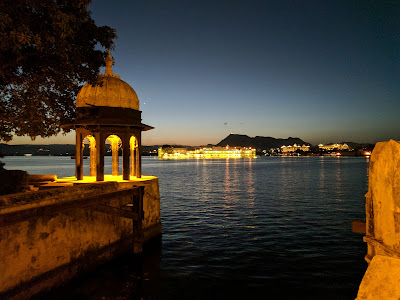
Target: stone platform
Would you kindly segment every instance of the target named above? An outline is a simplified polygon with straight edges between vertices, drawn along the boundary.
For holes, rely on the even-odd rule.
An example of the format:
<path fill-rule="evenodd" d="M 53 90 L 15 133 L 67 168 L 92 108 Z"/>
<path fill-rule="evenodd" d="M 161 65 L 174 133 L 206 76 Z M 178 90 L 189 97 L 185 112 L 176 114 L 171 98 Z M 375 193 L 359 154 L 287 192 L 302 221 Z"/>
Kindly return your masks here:
<path fill-rule="evenodd" d="M 85 272 L 121 254 L 128 252 L 141 253 L 143 243 L 161 234 L 160 202 L 158 178 L 151 176 L 143 176 L 139 179 L 123 180 L 117 176 L 106 176 L 105 182 L 96 182 L 94 177 L 84 177 L 84 180 L 76 181 L 75 177 L 69 178 L 61 178 L 55 181 L 49 181 L 38 186 L 39 190 L 0 196 L 0 298 L 15 299 L 27 299 L 34 295 L 42 293 L 69 280 L 78 274 Z"/>

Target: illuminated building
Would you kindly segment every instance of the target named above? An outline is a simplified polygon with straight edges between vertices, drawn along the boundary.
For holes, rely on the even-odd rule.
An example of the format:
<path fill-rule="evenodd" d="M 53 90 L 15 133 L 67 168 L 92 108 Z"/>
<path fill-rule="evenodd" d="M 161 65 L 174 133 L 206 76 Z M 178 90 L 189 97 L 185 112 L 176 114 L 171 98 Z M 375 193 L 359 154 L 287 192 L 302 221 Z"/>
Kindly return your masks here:
<path fill-rule="evenodd" d="M 349 150 L 349 146 L 348 145 L 344 143 L 345 144 L 339 144 L 335 143 L 337 144 L 332 144 L 326 145 L 320 144 L 318 145 L 319 149 L 324 150 L 335 150 L 333 149 L 342 150 Z"/>
<path fill-rule="evenodd" d="M 297 150 L 305 151 L 306 152 L 310 151 L 310 147 L 309 145 L 305 145 L 303 144 L 302 146 L 295 144 L 291 146 L 286 146 L 284 144 L 281 148 L 281 152 L 284 153 L 288 153 L 295 152 Z"/>
<path fill-rule="evenodd" d="M 158 157 L 161 159 L 212 159 L 235 158 L 256 158 L 256 149 L 249 148 L 243 147 L 231 147 L 227 146 L 225 147 L 211 147 L 197 148 L 193 150 L 190 150 L 186 148 L 164 148 L 160 147 L 158 151 Z"/>

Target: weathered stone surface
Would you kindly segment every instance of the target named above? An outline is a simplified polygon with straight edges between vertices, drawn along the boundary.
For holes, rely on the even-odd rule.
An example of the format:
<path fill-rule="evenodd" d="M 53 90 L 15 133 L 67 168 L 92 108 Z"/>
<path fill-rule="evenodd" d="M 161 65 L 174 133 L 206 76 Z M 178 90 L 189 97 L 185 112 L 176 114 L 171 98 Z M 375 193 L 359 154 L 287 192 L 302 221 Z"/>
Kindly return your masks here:
<path fill-rule="evenodd" d="M 77 95 L 76 104 L 77 107 L 104 106 L 109 107 L 131 108 L 129 109 L 139 110 L 139 100 L 137 95 L 133 88 L 128 84 L 120 79 L 118 75 L 113 74 L 112 67 L 113 60 L 111 57 L 109 52 L 105 61 L 106 63 L 106 67 L 105 74 L 100 76 L 101 84 L 93 86 L 89 83 L 85 84 Z"/>
<path fill-rule="evenodd" d="M 30 183 L 35 182 L 56 181 L 57 181 L 57 175 L 43 174 L 28 174 L 28 178 Z"/>
<path fill-rule="evenodd" d="M 400 299 L 400 259 L 385 256 L 377 255 L 372 259 L 360 285 L 357 297 L 357 300 L 367 299 L 376 300 L 380 299 L 385 300 L 396 299 Z"/>
<path fill-rule="evenodd" d="M 74 200 L 84 199 L 90 195 L 100 195 L 118 190 L 118 183 L 114 182 L 105 182 L 85 186 L 85 189 L 80 186 L 76 186 L 66 187 L 62 189 L 56 189 L 33 192 L 11 194 L 0 197 L 0 213 L 3 213 L 11 211 L 23 210 L 34 206 L 36 207 Z"/>
<path fill-rule="evenodd" d="M 366 195 L 366 226 L 367 230 L 365 239 L 368 244 L 368 253 L 365 260 L 369 261 L 376 254 L 393 256 L 394 257 L 400 257 L 400 143 L 391 139 L 390 141 L 377 143 L 371 157 L 369 173 L 369 189 Z"/>
<path fill-rule="evenodd" d="M 118 78 L 112 77 L 101 77 L 102 86 L 93 86 L 88 83 L 82 87 L 80 91 L 77 96 L 76 103 L 77 107 L 102 106 L 114 107 L 129 108 L 139 110 L 139 100 L 137 95 L 133 88 L 128 84 L 122 80 Z"/>
<path fill-rule="evenodd" d="M 157 177 L 149 176 L 145 176 L 146 179 L 142 180 L 123 182 L 119 183 L 119 189 L 125 189 L 130 188 L 134 186 L 144 186 L 143 204 L 144 216 L 143 224 L 144 234 L 144 240 L 146 241 L 155 235 L 150 233 L 156 230 L 156 235 L 161 233 L 161 227 L 160 204 L 160 197 L 158 179 Z"/>
<path fill-rule="evenodd" d="M 124 208 L 136 194 L 129 191 L 139 185 L 144 186 L 143 208 L 144 212 L 143 228 L 145 241 L 161 233 L 160 206 L 160 197 L 158 191 L 158 180 L 155 176 L 141 181 L 92 183 L 41 191 L 0 196 L 0 297 L 13 295 L 20 299 L 28 298 L 34 294 L 60 284 L 78 273 L 86 270 L 94 265 L 112 258 L 121 253 L 133 250 L 133 220 L 125 216 L 107 212 L 107 207 L 114 211 Z M 101 199 L 101 204 L 106 208 L 102 211 L 91 209 L 90 203 L 96 203 L 97 199 Z M 3 222 L 6 218 L 11 222 Z"/>

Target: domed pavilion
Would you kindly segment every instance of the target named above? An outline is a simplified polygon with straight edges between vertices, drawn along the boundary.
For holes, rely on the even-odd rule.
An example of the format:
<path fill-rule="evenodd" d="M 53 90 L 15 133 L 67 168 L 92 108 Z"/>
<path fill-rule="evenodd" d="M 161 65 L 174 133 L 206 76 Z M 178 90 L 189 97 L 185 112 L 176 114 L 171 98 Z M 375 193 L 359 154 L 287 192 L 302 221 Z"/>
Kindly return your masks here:
<path fill-rule="evenodd" d="M 119 175 L 119 162 L 118 151 L 121 146 L 122 150 L 122 174 L 123 180 L 130 180 L 131 176 L 135 178 L 141 178 L 141 132 L 154 128 L 141 123 L 141 112 L 139 109 L 139 100 L 137 95 L 133 88 L 127 83 L 120 79 L 120 76 L 113 74 L 112 69 L 113 60 L 110 55 L 110 51 L 108 51 L 108 55 L 105 60 L 106 66 L 105 74 L 99 75 L 100 85 L 85 84 L 77 95 L 76 102 L 76 112 L 77 116 L 73 125 L 76 131 L 76 176 L 77 180 L 83 180 L 83 150 L 85 137 L 90 141 L 90 176 L 96 176 L 96 181 L 104 181 L 104 166 L 105 144 L 106 140 L 110 141 L 112 154 L 112 175 L 115 176 Z"/>

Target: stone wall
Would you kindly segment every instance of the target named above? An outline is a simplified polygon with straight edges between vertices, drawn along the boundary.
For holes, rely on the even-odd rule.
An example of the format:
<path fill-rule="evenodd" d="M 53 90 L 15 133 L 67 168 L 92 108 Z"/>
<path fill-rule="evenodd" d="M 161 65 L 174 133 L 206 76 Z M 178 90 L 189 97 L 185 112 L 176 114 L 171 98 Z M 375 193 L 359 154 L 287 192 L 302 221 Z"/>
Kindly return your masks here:
<path fill-rule="evenodd" d="M 146 241 L 152 237 L 161 233 L 160 201 L 158 178 L 156 177 L 145 176 L 145 178 L 152 178 L 149 180 L 146 179 L 138 181 L 119 182 L 119 189 L 128 189 L 137 186 L 141 186 L 145 187 L 143 197 L 143 205 L 144 217 L 143 222 L 144 240 Z"/>
<path fill-rule="evenodd" d="M 390 141 L 377 143 L 372 153 L 369 169 L 369 183 L 368 192 L 366 196 L 366 235 L 364 239 L 368 246 L 368 250 L 365 259 L 369 264 L 368 268 L 364 276 L 359 288 L 357 299 L 400 299 L 400 190 L 400 143 L 391 139 Z"/>
<path fill-rule="evenodd" d="M 143 209 L 142 234 L 144 241 L 161 234 L 160 203 L 157 177 L 152 177 L 138 182 L 109 182 L 78 185 L 39 191 L 0 196 L 0 297 L 23 299 L 47 290 L 68 280 L 77 274 L 84 272 L 118 255 L 134 249 L 134 224 L 142 216 L 132 213 L 132 203 L 137 203 L 143 196 Z"/>
<path fill-rule="evenodd" d="M 366 256 L 367 263 L 376 255 L 385 255 L 400 258 L 400 143 L 393 140 L 387 142 L 383 142 L 377 143 L 371 157 L 369 171 L 369 187 L 366 196 L 366 236 L 364 239 L 368 244 L 368 252 Z"/>

